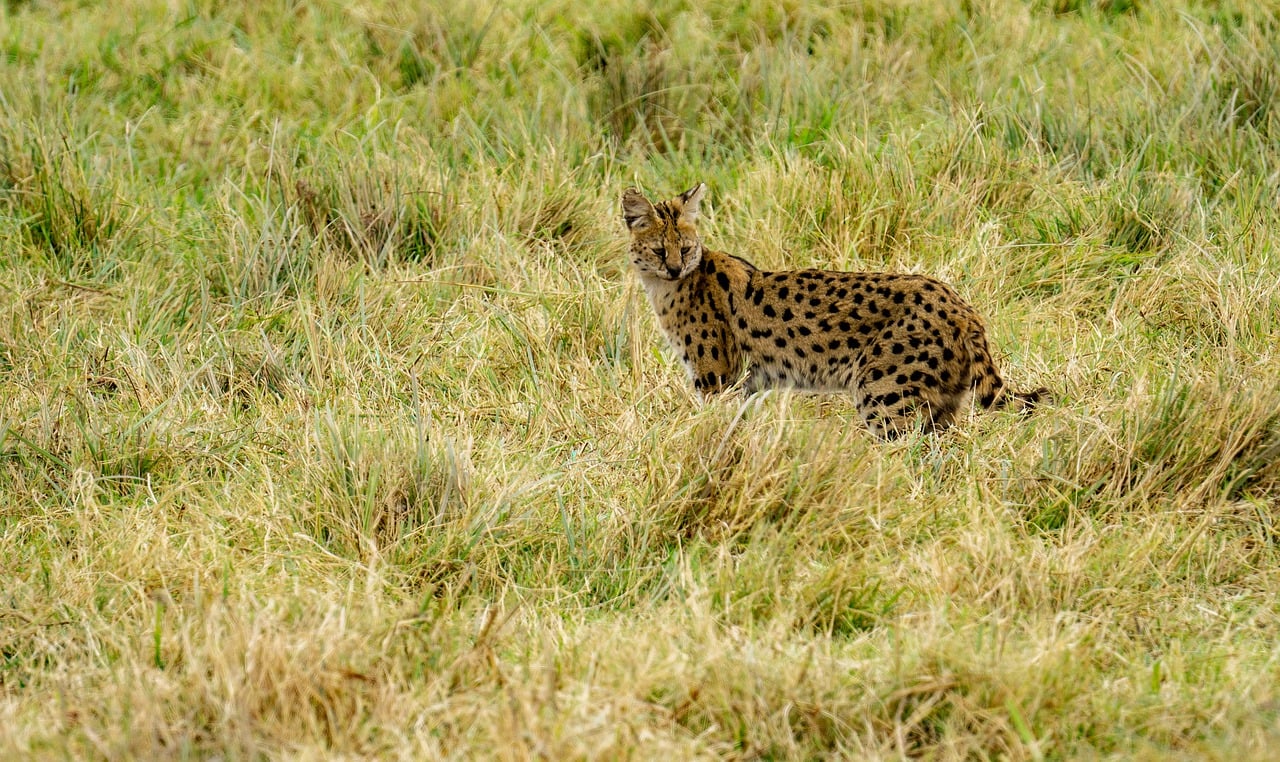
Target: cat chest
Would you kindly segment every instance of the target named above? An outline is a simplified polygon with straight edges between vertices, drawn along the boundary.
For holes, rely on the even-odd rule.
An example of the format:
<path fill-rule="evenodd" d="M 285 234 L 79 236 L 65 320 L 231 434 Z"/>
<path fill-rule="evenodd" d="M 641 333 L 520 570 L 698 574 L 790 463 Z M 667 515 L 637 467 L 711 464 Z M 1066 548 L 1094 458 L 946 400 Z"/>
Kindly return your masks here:
<path fill-rule="evenodd" d="M 662 282 L 646 289 L 649 300 L 661 326 L 668 334 L 683 334 L 692 329 L 711 329 L 724 327 L 725 319 L 713 296 L 704 290 L 691 287 L 683 282 L 672 285 Z"/>

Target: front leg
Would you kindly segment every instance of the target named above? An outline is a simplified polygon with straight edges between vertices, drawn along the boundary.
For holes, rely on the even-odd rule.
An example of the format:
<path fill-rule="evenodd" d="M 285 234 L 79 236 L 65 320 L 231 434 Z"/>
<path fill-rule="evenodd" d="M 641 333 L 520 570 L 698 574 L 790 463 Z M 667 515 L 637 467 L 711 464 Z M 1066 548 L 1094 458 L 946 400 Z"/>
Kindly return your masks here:
<path fill-rule="evenodd" d="M 722 329 L 717 327 L 708 329 L 700 327 L 695 331 L 681 337 L 681 354 L 696 390 L 707 396 L 719 393 L 735 383 L 742 371 L 742 357 L 735 344 L 727 340 Z"/>
<path fill-rule="evenodd" d="M 748 376 L 743 384 L 743 389 L 745 394 L 749 395 L 775 387 L 775 379 L 767 372 L 758 365 L 752 365 Z"/>

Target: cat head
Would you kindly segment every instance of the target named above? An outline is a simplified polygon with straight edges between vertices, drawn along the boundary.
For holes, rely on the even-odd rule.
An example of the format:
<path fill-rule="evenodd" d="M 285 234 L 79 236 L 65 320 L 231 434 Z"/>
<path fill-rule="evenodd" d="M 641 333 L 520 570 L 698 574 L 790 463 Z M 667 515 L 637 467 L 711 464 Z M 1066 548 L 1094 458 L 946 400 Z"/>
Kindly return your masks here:
<path fill-rule="evenodd" d="M 695 229 L 700 203 L 707 189 L 704 183 L 699 184 L 671 200 L 652 204 L 638 189 L 630 188 L 624 191 L 622 198 L 623 217 L 632 237 L 630 251 L 632 262 L 642 277 L 666 280 L 679 280 L 698 268 L 702 257 L 702 245 Z"/>

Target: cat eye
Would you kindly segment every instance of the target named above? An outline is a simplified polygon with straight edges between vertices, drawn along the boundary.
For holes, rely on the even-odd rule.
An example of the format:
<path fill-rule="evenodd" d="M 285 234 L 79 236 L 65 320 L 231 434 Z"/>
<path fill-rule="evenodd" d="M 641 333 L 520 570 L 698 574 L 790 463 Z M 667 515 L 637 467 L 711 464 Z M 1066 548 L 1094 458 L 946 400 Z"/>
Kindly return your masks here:
<path fill-rule="evenodd" d="M 654 256 L 660 259 L 665 258 L 665 247 L 651 247 L 651 251 Z"/>
<path fill-rule="evenodd" d="M 682 256 L 688 256 L 693 246 L 681 246 L 681 252 Z"/>

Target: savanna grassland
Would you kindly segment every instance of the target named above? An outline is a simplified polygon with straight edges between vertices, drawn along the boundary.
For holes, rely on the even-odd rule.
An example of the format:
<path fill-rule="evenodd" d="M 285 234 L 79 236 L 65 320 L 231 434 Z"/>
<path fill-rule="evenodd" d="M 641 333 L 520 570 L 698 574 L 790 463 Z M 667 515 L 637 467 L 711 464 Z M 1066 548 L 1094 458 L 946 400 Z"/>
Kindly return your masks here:
<path fill-rule="evenodd" d="M 946 0 L 626 2 L 152 2 L 8 2 L 0 15 L 0 757 L 768 758 L 1273 758 L 1280 739 L 1280 10 L 1274 1 Z M 1048 385 L 1058 399 L 1025 420 L 1010 412 L 968 416 L 951 432 L 880 443 L 859 428 L 850 399 L 776 394 L 698 399 L 665 346 L 627 262 L 618 198 L 628 184 L 664 198 L 703 180 L 711 187 L 700 228 L 711 244 L 768 268 L 892 269 L 928 273 L 950 282 L 985 315 L 1004 374 L 1016 388 Z"/>

